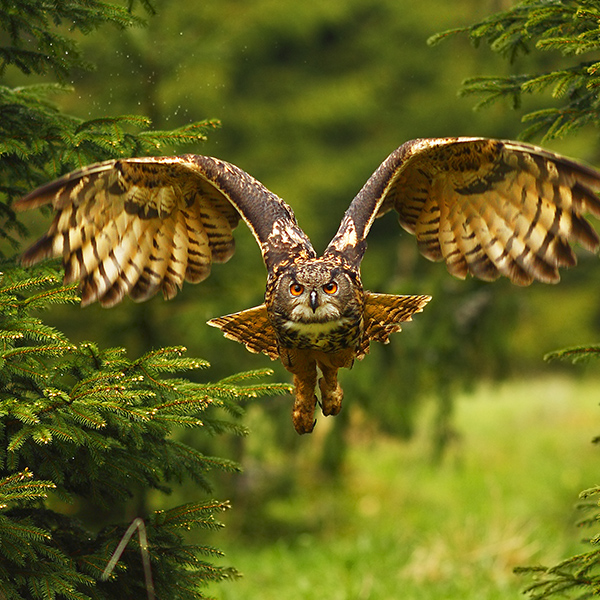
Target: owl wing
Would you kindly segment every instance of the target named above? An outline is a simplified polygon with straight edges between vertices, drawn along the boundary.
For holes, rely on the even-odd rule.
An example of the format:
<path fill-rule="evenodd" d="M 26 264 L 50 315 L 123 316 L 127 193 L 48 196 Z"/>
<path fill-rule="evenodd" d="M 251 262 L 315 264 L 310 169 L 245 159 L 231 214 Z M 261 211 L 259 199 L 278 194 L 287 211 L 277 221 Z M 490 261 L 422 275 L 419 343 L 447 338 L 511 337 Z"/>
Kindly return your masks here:
<path fill-rule="evenodd" d="M 103 306 L 111 306 L 121 301 L 126 294 L 138 301 L 146 300 L 161 289 L 166 298 L 173 297 L 185 281 L 197 283 L 209 276 L 212 262 L 227 262 L 234 252 L 233 230 L 241 217 L 249 227 L 260 246 L 265 263 L 270 271 L 291 256 L 315 256 L 312 245 L 300 228 L 290 207 L 256 180 L 239 168 L 214 158 L 194 155 L 175 157 L 151 157 L 101 162 L 71 173 L 32 192 L 17 202 L 16 209 L 27 209 L 50 203 L 57 212 L 47 233 L 23 254 L 23 263 L 32 264 L 49 257 L 62 257 L 67 282 L 80 280 L 83 305 L 98 300 Z"/>
<path fill-rule="evenodd" d="M 494 280 L 502 275 L 521 285 L 528 285 L 534 280 L 551 283 L 559 281 L 558 267 L 575 265 L 576 260 L 570 244 L 577 243 L 594 252 L 600 245 L 599 237 L 583 215 L 589 213 L 600 218 L 600 202 L 595 193 L 600 190 L 600 173 L 576 162 L 534 146 L 516 142 L 474 138 L 415 139 L 402 145 L 383 162 L 353 200 L 326 252 L 330 255 L 342 255 L 357 269 L 366 248 L 365 239 L 375 218 L 395 209 L 402 227 L 416 236 L 420 252 L 432 261 L 444 260 L 450 273 L 460 278 L 469 274 L 484 280 Z"/>

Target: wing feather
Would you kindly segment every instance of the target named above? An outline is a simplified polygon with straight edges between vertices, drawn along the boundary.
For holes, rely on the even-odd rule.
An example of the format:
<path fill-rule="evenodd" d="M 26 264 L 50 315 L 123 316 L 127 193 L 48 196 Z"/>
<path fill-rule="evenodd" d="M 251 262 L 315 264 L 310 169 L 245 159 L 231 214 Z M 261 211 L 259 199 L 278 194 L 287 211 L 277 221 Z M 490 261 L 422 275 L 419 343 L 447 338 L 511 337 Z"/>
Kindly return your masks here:
<path fill-rule="evenodd" d="M 187 262 L 185 274 L 185 279 L 192 283 L 199 283 L 209 276 L 211 268 L 211 261 L 212 255 L 210 246 L 209 237 L 203 226 L 203 224 L 196 211 L 184 210 L 182 214 L 185 220 L 185 225 L 188 235 L 188 243 Z"/>
<path fill-rule="evenodd" d="M 262 305 L 236 313 L 209 320 L 208 325 L 221 329 L 225 337 L 239 342 L 245 345 L 248 350 L 255 353 L 266 353 L 273 361 L 280 357 L 276 333 L 269 317 L 266 305 Z"/>
<path fill-rule="evenodd" d="M 255 179 L 237 167 L 214 158 L 194 155 L 176 157 L 153 157 L 108 161 L 82 168 L 36 190 L 16 203 L 16 208 L 24 210 L 50 203 L 57 212 L 46 234 L 25 252 L 22 258 L 24 264 L 32 264 L 49 257 L 62 257 L 66 281 L 80 281 L 83 304 L 99 301 L 104 305 L 113 306 L 127 294 L 137 301 L 145 300 L 161 290 L 166 298 L 172 298 L 186 281 L 197 283 L 208 277 L 213 262 L 227 262 L 234 253 L 233 231 L 242 217 L 259 243 L 267 268 L 272 272 L 281 263 L 298 256 L 313 257 L 315 253 L 309 240 L 299 227 L 289 206 Z"/>
<path fill-rule="evenodd" d="M 469 275 L 492 281 L 502 275 L 521 285 L 527 285 L 535 280 L 551 283 L 559 281 L 559 268 L 574 265 L 577 261 L 571 245 L 578 244 L 595 253 L 600 246 L 600 239 L 585 215 L 600 217 L 600 172 L 572 160 L 528 144 L 481 138 L 441 138 L 414 140 L 403 144 L 382 163 L 352 202 L 325 254 L 342 255 L 357 269 L 365 249 L 365 239 L 375 218 L 395 208 L 402 228 L 416 236 L 420 252 L 430 260 L 445 261 L 450 272 L 461 279 Z"/>

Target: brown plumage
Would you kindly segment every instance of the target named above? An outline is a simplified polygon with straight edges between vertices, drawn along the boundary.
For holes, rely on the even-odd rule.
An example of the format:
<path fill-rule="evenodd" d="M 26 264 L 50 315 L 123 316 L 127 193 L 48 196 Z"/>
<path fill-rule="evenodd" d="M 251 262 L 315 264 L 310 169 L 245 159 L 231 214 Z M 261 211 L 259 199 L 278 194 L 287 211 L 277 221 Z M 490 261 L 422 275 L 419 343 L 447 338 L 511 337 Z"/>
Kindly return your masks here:
<path fill-rule="evenodd" d="M 67 281 L 80 281 L 83 305 L 96 301 L 112 307 L 127 295 L 140 302 L 160 291 L 171 299 L 186 280 L 197 284 L 209 275 L 212 262 L 227 262 L 234 252 L 233 230 L 243 218 L 258 242 L 268 271 L 264 305 L 209 321 L 228 337 L 244 344 L 250 350 L 279 359 L 294 376 L 295 396 L 293 423 L 300 434 L 313 428 L 318 369 L 323 375 L 319 382 L 322 411 L 327 415 L 339 413 L 343 393 L 337 381 L 337 369 L 351 366 L 355 358 L 363 358 L 372 340 L 383 342 L 426 305 L 429 296 L 397 296 L 363 291 L 359 267 L 366 248 L 366 238 L 374 219 L 395 208 L 402 228 L 415 235 L 420 251 L 430 260 L 444 260 L 450 273 L 461 278 L 471 275 L 488 281 L 504 276 L 520 286 L 536 280 L 553 284 L 559 280 L 559 268 L 576 264 L 572 243 L 596 252 L 600 238 L 583 215 L 600 216 L 600 173 L 571 160 L 528 144 L 479 138 L 418 139 L 403 144 L 383 162 L 352 201 L 324 255 L 319 258 L 287 204 L 242 170 L 218 159 L 196 155 L 115 160 L 86 167 L 39 188 L 16 203 L 21 210 L 51 203 L 57 213 L 47 233 L 23 255 L 23 263 L 32 264 L 47 257 L 62 256 Z"/>

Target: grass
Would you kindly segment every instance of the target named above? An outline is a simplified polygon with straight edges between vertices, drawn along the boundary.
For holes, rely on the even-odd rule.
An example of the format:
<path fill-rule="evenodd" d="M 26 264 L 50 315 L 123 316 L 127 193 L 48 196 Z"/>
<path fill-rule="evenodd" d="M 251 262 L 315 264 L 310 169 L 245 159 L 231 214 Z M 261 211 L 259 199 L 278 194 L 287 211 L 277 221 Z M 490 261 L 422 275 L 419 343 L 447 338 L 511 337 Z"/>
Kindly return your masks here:
<path fill-rule="evenodd" d="M 542 381 L 512 381 L 502 385 L 481 385 L 475 394 L 458 399 L 455 418 L 457 434 L 441 465 L 431 465 L 426 414 L 419 435 L 407 442 L 369 434 L 357 426 L 352 429 L 351 451 L 341 478 L 331 482 L 311 468 L 310 447 L 319 440 L 305 435 L 299 449 L 307 455 L 294 466 L 302 483 L 297 493 L 284 500 L 274 499 L 264 508 L 271 517 L 300 524 L 295 534 L 286 528 L 272 539 L 254 541 L 220 532 L 215 543 L 226 552 L 226 560 L 245 575 L 240 579 L 212 586 L 207 592 L 219 600 L 301 600 L 458 599 L 489 600 L 519 598 L 528 580 L 513 573 L 515 565 L 550 564 L 587 548 L 575 525 L 578 515 L 574 507 L 580 491 L 599 482 L 600 453 L 590 440 L 600 432 L 597 382 L 556 377 Z"/>

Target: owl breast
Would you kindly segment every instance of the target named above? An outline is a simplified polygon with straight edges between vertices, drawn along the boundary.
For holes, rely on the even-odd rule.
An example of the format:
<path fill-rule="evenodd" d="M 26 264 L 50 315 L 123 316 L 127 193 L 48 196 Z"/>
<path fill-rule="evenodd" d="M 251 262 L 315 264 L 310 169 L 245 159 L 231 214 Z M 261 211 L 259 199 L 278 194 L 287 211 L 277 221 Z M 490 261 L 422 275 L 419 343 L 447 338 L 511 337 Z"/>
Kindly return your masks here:
<path fill-rule="evenodd" d="M 362 333 L 362 318 L 352 318 L 346 317 L 334 321 L 312 322 L 307 322 L 287 320 L 282 320 L 276 328 L 279 343 L 285 348 L 315 349 L 328 353 L 355 346 L 357 345 Z"/>

